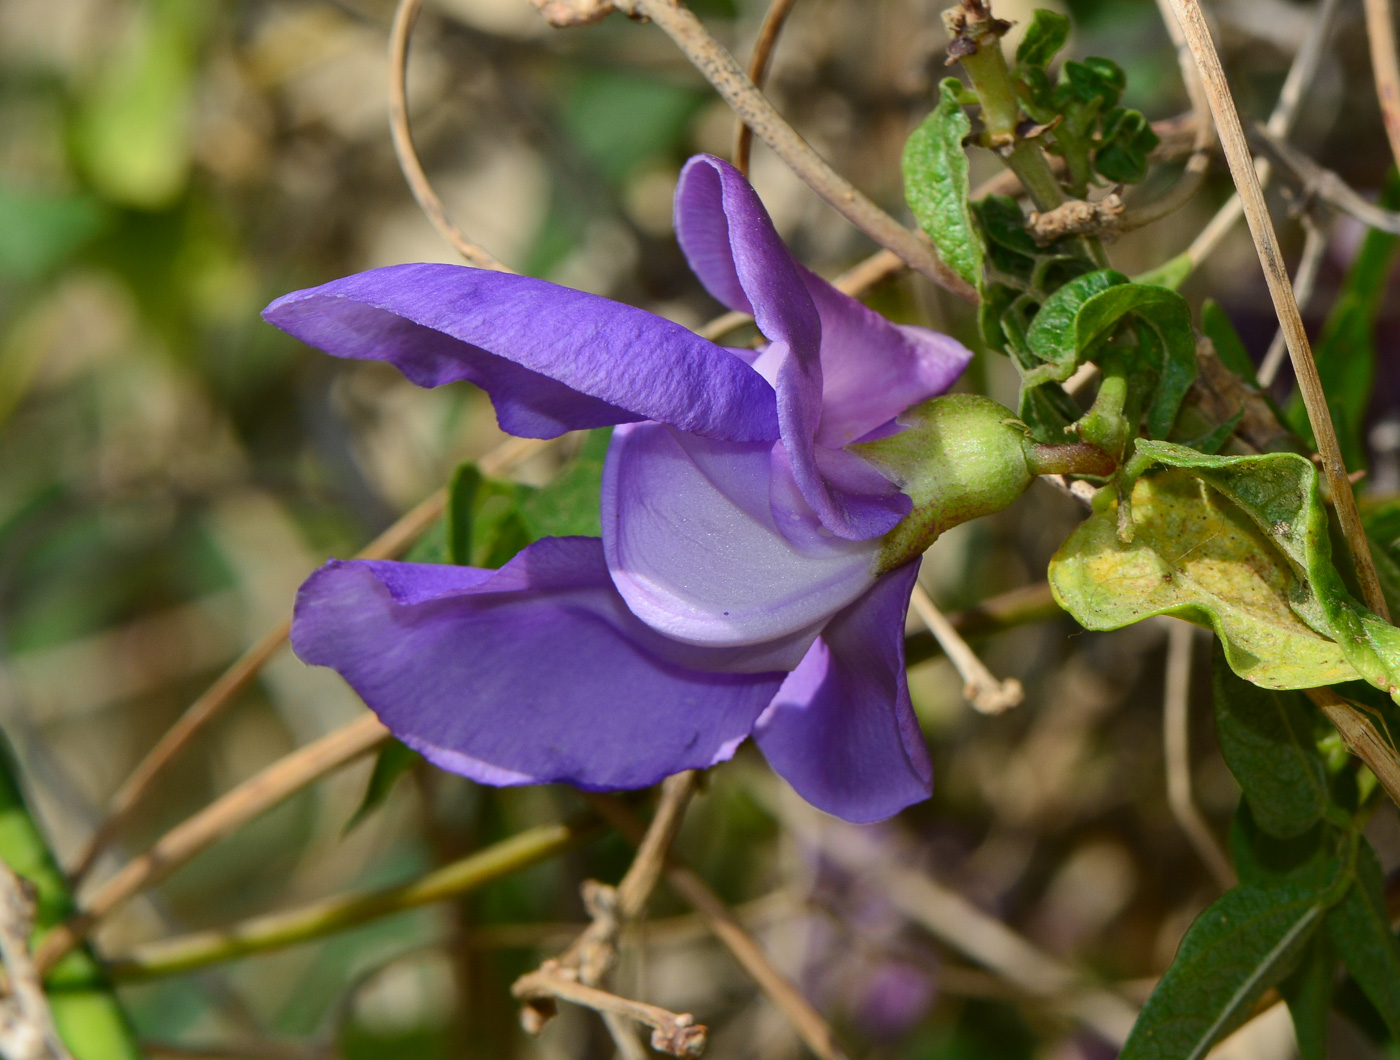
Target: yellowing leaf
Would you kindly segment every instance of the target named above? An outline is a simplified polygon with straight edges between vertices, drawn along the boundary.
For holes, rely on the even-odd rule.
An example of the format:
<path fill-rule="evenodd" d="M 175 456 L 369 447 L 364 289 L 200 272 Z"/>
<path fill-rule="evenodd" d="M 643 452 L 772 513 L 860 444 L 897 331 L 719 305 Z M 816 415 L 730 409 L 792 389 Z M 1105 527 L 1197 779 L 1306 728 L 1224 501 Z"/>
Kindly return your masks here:
<path fill-rule="evenodd" d="M 1244 512 L 1186 470 L 1169 469 L 1137 481 L 1132 494 L 1133 542 L 1125 544 L 1118 536 L 1116 502 L 1097 512 L 1071 535 L 1050 564 L 1050 583 L 1057 601 L 1088 630 L 1114 630 L 1155 615 L 1171 614 L 1213 629 L 1222 639 L 1228 663 L 1237 674 L 1262 687 L 1281 689 L 1305 688 L 1357 679 L 1339 646 L 1302 623 L 1289 604 L 1294 569 Z"/>

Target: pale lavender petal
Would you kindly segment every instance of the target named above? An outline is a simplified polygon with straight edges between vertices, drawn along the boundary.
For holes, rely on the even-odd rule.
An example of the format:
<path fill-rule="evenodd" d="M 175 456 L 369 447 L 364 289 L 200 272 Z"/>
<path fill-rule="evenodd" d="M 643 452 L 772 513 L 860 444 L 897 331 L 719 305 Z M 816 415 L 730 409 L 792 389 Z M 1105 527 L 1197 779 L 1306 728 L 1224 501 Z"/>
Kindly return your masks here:
<path fill-rule="evenodd" d="M 490 393 L 503 429 L 526 437 L 552 437 L 567 431 L 652 418 L 707 437 L 739 441 L 770 441 L 779 437 L 774 394 L 770 385 L 740 358 L 678 325 L 633 307 L 533 278 L 452 265 L 418 264 L 377 269 L 281 297 L 263 312 L 266 319 L 304 341 L 339 357 L 390 361 L 416 384 L 431 387 L 466 379 Z"/>
<path fill-rule="evenodd" d="M 883 576 L 869 593 L 832 619 L 799 667 L 789 676 L 754 730 L 757 743 L 771 765 L 803 798 L 824 811 L 857 823 L 884 819 L 931 794 L 932 768 L 907 689 L 903 635 L 905 615 L 919 565 L 917 560 Z"/>
<path fill-rule="evenodd" d="M 612 578 L 630 609 L 649 625 L 677 641 L 716 647 L 758 645 L 766 651 L 761 665 L 795 666 L 825 620 L 871 587 L 879 543 L 843 541 L 813 524 L 800 542 L 780 532 L 772 515 L 773 454 L 782 447 L 714 442 L 687 436 L 657 424 L 637 424 L 616 429 L 605 466 L 602 496 L 603 537 Z"/>
<path fill-rule="evenodd" d="M 398 738 L 444 768 L 496 785 L 562 781 L 592 790 L 644 787 L 680 770 L 707 766 L 730 757 L 783 680 L 782 673 L 736 675 L 699 672 L 662 660 L 651 649 L 663 640 L 630 614 L 614 589 L 597 539 L 571 538 L 537 541 L 498 572 L 440 565 L 334 560 L 307 579 L 298 596 L 291 640 L 303 661 L 336 669 Z"/>
<path fill-rule="evenodd" d="M 971 351 L 951 337 L 922 328 L 896 325 L 804 268 L 803 277 L 821 316 L 822 334 L 823 409 L 816 442 L 835 449 L 852 443 L 889 421 L 909 407 L 946 391 L 959 377 L 971 359 Z"/>
<path fill-rule="evenodd" d="M 788 451 L 795 483 L 824 526 L 838 536 L 854 541 L 882 536 L 908 514 L 909 505 L 894 486 L 876 475 L 853 491 L 850 476 L 838 483 L 823 476 L 816 445 L 823 416 L 825 324 L 810 291 L 807 275 L 782 242 L 755 191 L 734 167 L 710 155 L 692 157 L 682 171 L 676 194 L 675 222 L 678 239 L 694 271 L 712 294 L 731 309 L 753 313 L 758 328 L 771 342 L 758 367 L 775 386 L 781 437 Z M 837 305 L 833 323 L 843 326 L 845 305 Z M 890 336 L 901 337 L 890 325 Z"/>

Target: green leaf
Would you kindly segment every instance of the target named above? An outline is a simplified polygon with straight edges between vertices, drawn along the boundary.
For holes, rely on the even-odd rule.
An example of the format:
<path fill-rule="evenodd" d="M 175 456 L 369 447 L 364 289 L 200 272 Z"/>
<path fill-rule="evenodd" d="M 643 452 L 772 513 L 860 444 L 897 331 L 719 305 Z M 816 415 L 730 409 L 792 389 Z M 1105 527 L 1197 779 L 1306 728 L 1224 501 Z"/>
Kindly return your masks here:
<path fill-rule="evenodd" d="M 522 501 L 532 491 L 516 484 L 485 479 L 473 464 L 464 464 L 457 469 L 449 486 L 449 501 L 446 513 L 447 563 L 497 569 L 532 541 L 532 537 L 519 510 Z"/>
<path fill-rule="evenodd" d="M 603 464 L 611 437 L 611 428 L 601 428 L 589 432 L 580 451 L 570 464 L 548 485 L 524 496 L 520 504 L 520 515 L 532 541 L 547 536 L 601 536 L 600 500 Z"/>
<path fill-rule="evenodd" d="M 1070 19 L 1056 12 L 1044 9 L 1036 9 L 1016 52 L 1017 66 L 1046 67 L 1067 42 L 1071 26 Z"/>
<path fill-rule="evenodd" d="M 1187 253 L 1182 253 L 1159 266 L 1133 277 L 1131 282 L 1142 285 L 1163 287 L 1174 291 L 1178 290 L 1181 285 L 1192 273 L 1194 266 L 1191 256 Z"/>
<path fill-rule="evenodd" d="M 1228 368 L 1247 383 L 1255 388 L 1259 386 L 1255 367 L 1239 335 L 1223 308 L 1214 299 L 1207 299 L 1202 306 L 1202 330 L 1212 343 L 1218 358 Z"/>
<path fill-rule="evenodd" d="M 1218 641 L 1213 676 L 1216 725 L 1223 757 L 1242 788 L 1258 826 L 1271 835 L 1283 838 L 1295 837 L 1309 830 L 1324 816 L 1329 800 L 1325 763 L 1317 748 L 1310 711 L 1301 693 L 1260 688 L 1236 676 L 1226 664 Z"/>
<path fill-rule="evenodd" d="M 1363 433 L 1374 382 L 1376 354 L 1376 322 L 1397 259 L 1400 237 L 1371 229 L 1366 236 L 1329 314 L 1315 350 L 1315 359 L 1347 467 L 1354 469 L 1365 467 L 1367 459 Z M 1287 408 L 1288 422 L 1312 449 L 1317 447 L 1301 396 L 1295 396 Z M 1390 209 L 1400 207 L 1400 179 L 1392 171 L 1379 204 Z"/>
<path fill-rule="evenodd" d="M 1119 539 L 1117 501 L 1110 501 L 1076 529 L 1051 561 L 1049 575 L 1054 598 L 1088 630 L 1118 629 L 1155 615 L 1170 614 L 1215 629 L 1231 668 L 1245 679 L 1270 689 L 1306 688 L 1354 679 L 1355 673 L 1339 646 L 1304 623 L 1289 605 L 1295 580 L 1289 563 L 1244 512 L 1218 495 L 1188 470 L 1170 470 L 1137 480 L 1131 492 L 1131 543 Z"/>
<path fill-rule="evenodd" d="M 1145 116 L 1139 111 L 1119 108 L 1105 117 L 1102 144 L 1094 154 L 1094 164 L 1096 171 L 1107 180 L 1122 184 L 1138 183 L 1145 179 L 1148 169 L 1148 156 L 1161 142 Z"/>
<path fill-rule="evenodd" d="M 1381 867 L 1369 843 L 1362 839 L 1359 843 L 1355 865 L 1356 881 L 1343 898 L 1327 915 L 1327 932 L 1335 951 L 1381 1015 L 1393 1036 L 1400 1039 L 1400 945 L 1391 930 L 1386 904 L 1384 879 Z"/>
<path fill-rule="evenodd" d="M 1063 444 L 1066 439 L 1066 429 L 1080 417 L 1080 411 L 1073 399 L 1058 383 L 1051 382 L 1039 386 L 1022 388 L 1018 416 L 1027 426 L 1036 440 L 1049 444 Z"/>
<path fill-rule="evenodd" d="M 347 834 L 359 825 L 382 805 L 398 780 L 413 768 L 421 758 L 419 754 L 396 740 L 385 745 L 378 754 L 361 803 L 344 827 L 343 834 Z"/>
<path fill-rule="evenodd" d="M 1279 984 L 1279 991 L 1287 1004 L 1294 1027 L 1300 1060 L 1327 1060 L 1328 1023 L 1332 1004 L 1334 981 L 1338 963 L 1324 931 L 1314 935 L 1297 969 Z"/>
<path fill-rule="evenodd" d="M 1116 106 L 1126 85 L 1126 76 L 1120 67 L 1110 59 L 1099 57 L 1090 57 L 1082 62 L 1069 61 L 1063 64 L 1059 85 L 1056 94 L 1058 103 L 1067 110 L 1070 103 L 1092 104 L 1104 113 Z"/>
<path fill-rule="evenodd" d="M 1120 1060 L 1197 1060 L 1248 1018 L 1261 995 L 1289 975 L 1326 913 L 1323 898 L 1311 888 L 1296 884 L 1265 887 L 1245 884 L 1231 890 L 1205 910 L 1186 933 L 1173 963 L 1149 998 L 1120 1055 Z"/>
<path fill-rule="evenodd" d="M 140 1060 L 141 1054 L 126 1016 L 89 948 L 83 946 L 69 953 L 46 978 L 45 985 L 57 1029 L 76 1060 Z M 24 800 L 10 746 L 0 735 L 0 859 L 12 870 L 35 886 L 37 909 L 35 929 L 36 939 L 75 912 L 75 905 L 64 875 Z"/>
<path fill-rule="evenodd" d="M 1079 325 L 1081 313 L 1088 304 L 1117 285 L 1128 284 L 1127 277 L 1113 270 L 1098 270 L 1068 282 L 1048 298 L 1035 317 L 1027 334 L 1027 346 L 1043 366 L 1026 373 L 1025 384 L 1029 387 L 1048 381 L 1063 382 L 1071 376 L 1088 352 Z"/>
<path fill-rule="evenodd" d="M 1394 698 L 1400 695 L 1400 630 L 1364 608 L 1350 594 L 1333 563 L 1327 513 L 1320 494 L 1317 469 L 1311 461 L 1293 452 L 1239 457 L 1211 456 L 1168 443 L 1139 441 L 1136 454 L 1125 471 L 1128 481 L 1146 467 L 1158 465 L 1188 470 L 1247 515 L 1293 570 L 1287 599 L 1294 613 L 1315 631 L 1333 640 L 1359 675 Z"/>
<path fill-rule="evenodd" d="M 89 196 L 59 195 L 22 191 L 0 186 L 0 276 L 16 280 L 28 280 L 42 275 L 60 264 L 85 243 L 99 233 L 109 220 L 108 211 L 96 200 Z"/>
<path fill-rule="evenodd" d="M 1320 822 L 1307 832 L 1287 839 L 1272 836 L 1262 830 L 1255 821 L 1248 801 L 1241 798 L 1231 829 L 1228 842 L 1231 858 L 1242 883 L 1266 886 L 1294 883 L 1307 886 L 1319 891 L 1326 887 L 1333 862 L 1341 853 L 1347 837 L 1339 828 L 1327 822 Z"/>
<path fill-rule="evenodd" d="M 962 143 L 971 130 L 971 123 L 959 99 L 960 81 L 946 78 L 941 84 L 938 105 L 906 142 L 903 157 L 903 171 L 906 197 L 921 228 L 929 235 L 940 257 L 966 282 L 980 291 L 983 285 L 984 246 L 970 206 L 969 162 Z"/>

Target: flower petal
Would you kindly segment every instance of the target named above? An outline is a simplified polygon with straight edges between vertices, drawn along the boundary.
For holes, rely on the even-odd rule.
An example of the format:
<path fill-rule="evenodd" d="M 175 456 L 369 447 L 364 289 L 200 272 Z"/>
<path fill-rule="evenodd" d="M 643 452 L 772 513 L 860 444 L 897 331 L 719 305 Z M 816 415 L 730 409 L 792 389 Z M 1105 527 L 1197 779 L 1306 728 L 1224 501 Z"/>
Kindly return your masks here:
<path fill-rule="evenodd" d="M 499 571 L 423 564 L 332 561 L 310 577 L 299 593 L 292 635 L 294 648 L 307 663 L 334 667 L 400 739 L 442 767 L 494 785 L 564 782 L 591 789 L 642 788 L 680 770 L 705 767 L 731 756 L 782 681 L 783 674 L 734 675 L 698 672 L 661 660 L 648 648 L 661 639 L 629 613 L 612 585 L 596 538 L 541 539 Z"/>
<path fill-rule="evenodd" d="M 755 191 L 733 165 L 702 154 L 691 159 L 682 170 L 676 193 L 675 224 L 678 238 L 692 268 L 713 296 L 732 309 L 753 313 L 758 328 L 772 343 L 756 365 L 775 386 L 781 437 L 790 457 L 793 480 L 824 526 L 838 536 L 854 541 L 882 536 L 907 515 L 911 507 L 895 486 L 874 473 L 859 480 L 850 473 L 835 481 L 824 474 L 816 444 L 824 415 L 825 323 L 810 290 L 812 280 L 782 242 Z M 845 326 L 850 308 L 817 287 L 842 333 L 861 330 Z M 894 328 L 876 334 L 865 316 L 858 321 L 877 339 L 903 338 Z"/>
<path fill-rule="evenodd" d="M 971 360 L 971 351 L 949 336 L 918 327 L 896 325 L 808 270 L 802 270 L 807 289 L 820 313 L 822 332 L 823 407 L 816 442 L 837 449 L 857 440 L 886 423 L 912 405 L 945 392 L 958 378 Z"/>
<path fill-rule="evenodd" d="M 771 441 L 779 436 L 774 395 L 769 384 L 741 359 L 670 321 L 624 304 L 529 277 L 452 265 L 418 264 L 377 269 L 281 297 L 263 312 L 268 321 L 336 357 L 390 361 L 414 382 L 428 388 L 466 379 L 490 393 L 503 429 L 526 437 L 553 437 L 566 431 L 652 418 L 704 436 L 737 441 Z"/>
<path fill-rule="evenodd" d="M 872 586 L 879 543 L 841 540 L 813 523 L 804 534 L 780 532 L 773 517 L 774 454 L 783 447 L 715 442 L 684 435 L 660 424 L 637 424 L 616 429 L 605 466 L 602 495 L 603 534 L 608 564 L 615 584 L 633 613 L 666 636 L 688 643 L 715 646 L 767 645 L 758 665 L 790 669 L 799 662 L 823 622 Z"/>
<path fill-rule="evenodd" d="M 907 607 L 919 564 L 913 562 L 883 576 L 871 591 L 832 620 L 798 668 L 789 675 L 755 729 L 756 742 L 772 766 L 808 801 L 824 811 L 857 823 L 881 820 L 931 795 L 932 767 L 907 690 L 903 631 Z"/>

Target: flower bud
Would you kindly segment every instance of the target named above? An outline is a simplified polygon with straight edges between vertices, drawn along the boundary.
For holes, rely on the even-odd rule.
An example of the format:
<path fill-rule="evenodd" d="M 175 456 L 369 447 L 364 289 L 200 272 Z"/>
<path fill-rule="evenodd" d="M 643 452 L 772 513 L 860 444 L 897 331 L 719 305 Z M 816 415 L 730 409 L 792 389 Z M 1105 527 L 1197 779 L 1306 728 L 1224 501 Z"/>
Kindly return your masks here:
<path fill-rule="evenodd" d="M 894 482 L 914 501 L 913 511 L 885 537 L 879 565 L 881 572 L 897 568 L 920 554 L 947 529 L 967 521 L 1005 509 L 1025 491 L 1035 476 L 1027 460 L 1027 430 L 1008 408 L 980 395 L 958 394 L 933 398 L 905 411 L 895 420 L 904 430 L 887 438 L 849 446 Z"/>

